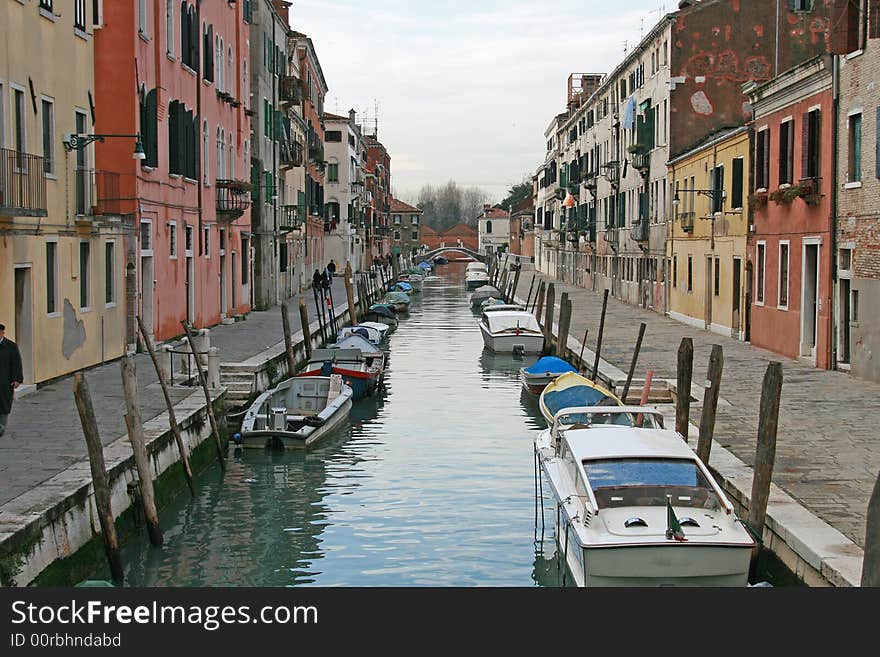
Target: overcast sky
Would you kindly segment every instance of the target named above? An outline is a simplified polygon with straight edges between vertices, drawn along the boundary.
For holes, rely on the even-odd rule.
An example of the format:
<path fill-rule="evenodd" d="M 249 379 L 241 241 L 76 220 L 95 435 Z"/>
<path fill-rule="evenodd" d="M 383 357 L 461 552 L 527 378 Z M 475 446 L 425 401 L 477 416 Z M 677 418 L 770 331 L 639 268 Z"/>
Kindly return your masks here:
<path fill-rule="evenodd" d="M 543 132 L 555 114 L 563 111 L 569 73 L 608 72 L 623 58 L 625 41 L 632 48 L 660 17 L 661 0 L 566 0 L 522 2 L 518 0 L 450 0 L 438 2 L 403 0 L 294 0 L 291 16 L 292 27 L 312 37 L 329 89 L 325 111 L 344 114 L 351 108 L 372 115 L 375 101 L 379 107 L 379 137 L 392 156 L 392 184 L 399 197 L 412 200 L 425 182 L 437 185 L 452 179 L 465 186 L 484 187 L 496 201 L 502 199 L 507 188 L 535 170 L 546 152 Z M 665 0 L 666 11 L 672 10 L 673 0 Z"/>

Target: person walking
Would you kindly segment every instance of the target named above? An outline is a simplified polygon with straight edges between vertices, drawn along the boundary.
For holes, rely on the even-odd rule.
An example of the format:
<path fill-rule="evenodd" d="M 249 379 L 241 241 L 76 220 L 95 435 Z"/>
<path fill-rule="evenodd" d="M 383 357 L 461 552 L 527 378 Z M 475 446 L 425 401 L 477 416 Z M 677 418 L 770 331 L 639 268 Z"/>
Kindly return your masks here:
<path fill-rule="evenodd" d="M 14 391 L 23 383 L 23 374 L 21 357 L 17 345 L 5 337 L 5 326 L 0 323 L 0 436 L 4 435 L 14 398 Z"/>
<path fill-rule="evenodd" d="M 327 270 L 328 276 L 332 279 L 336 272 L 336 265 L 333 259 L 331 259 L 328 264 L 327 266 Z"/>

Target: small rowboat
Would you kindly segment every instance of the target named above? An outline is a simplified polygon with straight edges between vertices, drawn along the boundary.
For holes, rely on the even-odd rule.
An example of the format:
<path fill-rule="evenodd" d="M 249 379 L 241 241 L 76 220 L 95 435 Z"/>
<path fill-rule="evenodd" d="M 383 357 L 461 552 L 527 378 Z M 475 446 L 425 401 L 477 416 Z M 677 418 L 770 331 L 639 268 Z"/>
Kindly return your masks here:
<path fill-rule="evenodd" d="M 552 424 L 554 418 L 560 409 L 568 407 L 591 407 L 607 405 L 616 406 L 622 406 L 622 402 L 610 391 L 575 372 L 569 372 L 560 375 L 545 387 L 540 397 L 539 404 L 541 412 L 548 424 Z"/>
<path fill-rule="evenodd" d="M 577 372 L 576 368 L 566 361 L 562 359 L 552 356 L 548 356 L 539 359 L 536 363 L 529 367 L 520 369 L 520 375 L 523 387 L 531 393 L 539 396 L 544 390 L 546 386 L 563 374 L 570 372 Z"/>

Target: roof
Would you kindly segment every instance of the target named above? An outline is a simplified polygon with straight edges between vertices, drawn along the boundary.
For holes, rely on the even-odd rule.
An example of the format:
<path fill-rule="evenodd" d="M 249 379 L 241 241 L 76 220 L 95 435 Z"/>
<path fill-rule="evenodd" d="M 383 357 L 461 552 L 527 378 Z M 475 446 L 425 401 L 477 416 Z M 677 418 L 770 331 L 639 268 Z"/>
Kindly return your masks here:
<path fill-rule="evenodd" d="M 429 226 L 425 225 L 422 225 L 421 228 L 422 235 L 423 237 L 429 235 L 436 235 L 437 231 Z"/>
<path fill-rule="evenodd" d="M 343 121 L 347 122 L 350 120 L 348 116 L 343 117 L 343 116 L 338 115 L 326 112 L 325 111 L 322 118 L 334 121 Z"/>
<path fill-rule="evenodd" d="M 509 218 L 509 213 L 501 208 L 496 208 L 494 207 L 489 210 L 484 212 L 479 216 L 486 219 Z"/>
<path fill-rule="evenodd" d="M 695 454 L 675 431 L 664 429 L 644 429 L 615 425 L 597 425 L 587 429 L 571 429 L 565 432 L 565 437 L 577 461 L 610 458 L 673 458 L 695 460 Z"/>
<path fill-rule="evenodd" d="M 440 233 L 441 235 L 464 234 L 471 235 L 475 237 L 477 236 L 477 231 L 473 227 L 461 222 L 445 230 Z"/>
<path fill-rule="evenodd" d="M 392 198 L 391 203 L 391 213 L 423 213 L 423 210 L 417 208 L 397 199 Z"/>

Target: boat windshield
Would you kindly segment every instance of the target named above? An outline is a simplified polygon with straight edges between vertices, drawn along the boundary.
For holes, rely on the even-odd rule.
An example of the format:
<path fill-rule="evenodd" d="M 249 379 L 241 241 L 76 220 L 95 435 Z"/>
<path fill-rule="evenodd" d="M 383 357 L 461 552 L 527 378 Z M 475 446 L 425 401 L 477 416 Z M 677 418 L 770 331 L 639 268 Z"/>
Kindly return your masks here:
<path fill-rule="evenodd" d="M 610 407 L 608 412 L 570 413 L 558 414 L 560 428 L 564 429 L 575 428 L 587 428 L 598 425 L 610 425 L 632 427 L 647 429 L 663 429 L 663 417 L 656 413 L 650 412 L 640 413 L 624 412 Z"/>
<path fill-rule="evenodd" d="M 712 487 L 695 462 L 686 459 L 636 458 L 585 460 L 583 464 L 589 482 L 600 508 L 639 506 L 665 506 L 669 497 L 674 506 L 694 507 L 717 510 L 721 508 L 719 501 Z"/>

